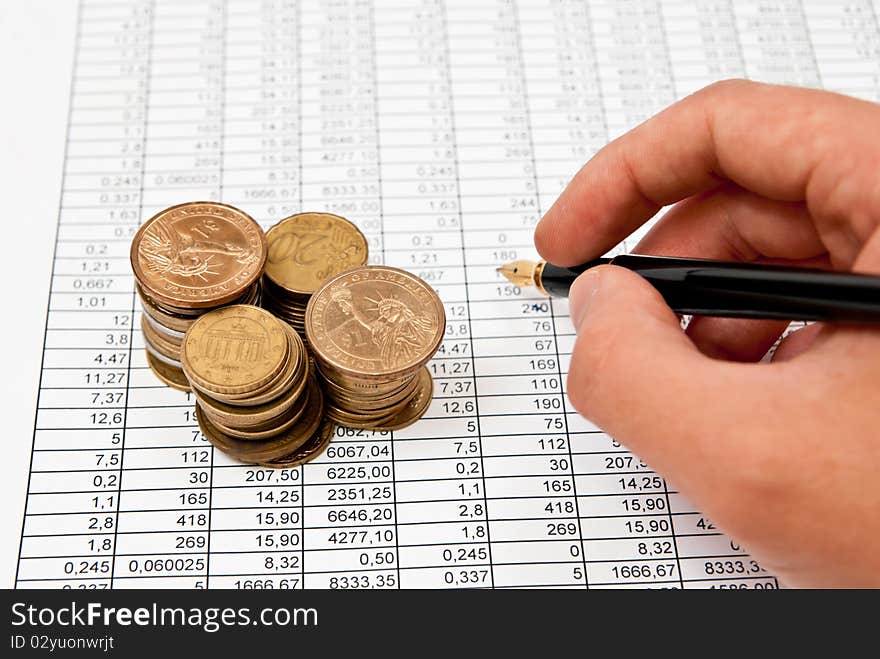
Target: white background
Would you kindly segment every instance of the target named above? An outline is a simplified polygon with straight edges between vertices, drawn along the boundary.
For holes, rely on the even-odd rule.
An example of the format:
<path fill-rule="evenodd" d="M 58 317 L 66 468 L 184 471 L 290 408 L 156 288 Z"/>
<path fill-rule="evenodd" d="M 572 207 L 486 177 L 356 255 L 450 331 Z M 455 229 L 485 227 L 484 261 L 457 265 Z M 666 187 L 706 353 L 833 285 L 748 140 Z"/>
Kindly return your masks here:
<path fill-rule="evenodd" d="M 0 386 L 2 390 L 2 457 L 0 465 L 0 587 L 10 588 L 14 584 L 31 445 L 48 290 L 58 209 L 77 3 L 58 0 L 0 3 L 0 200 L 3 254 L 2 275 L 3 320 L 0 324 Z"/>

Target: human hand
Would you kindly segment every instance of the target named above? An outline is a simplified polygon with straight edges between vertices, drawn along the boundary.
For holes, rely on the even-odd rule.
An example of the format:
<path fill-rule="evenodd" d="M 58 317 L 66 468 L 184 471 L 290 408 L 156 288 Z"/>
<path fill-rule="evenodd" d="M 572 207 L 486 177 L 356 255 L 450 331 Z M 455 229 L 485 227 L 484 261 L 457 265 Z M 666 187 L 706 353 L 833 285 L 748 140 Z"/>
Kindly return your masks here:
<path fill-rule="evenodd" d="M 600 266 L 582 274 L 570 290 L 570 309 L 577 336 L 568 376 L 568 395 L 575 408 L 653 466 L 787 585 L 813 587 L 880 587 L 880 328 L 814 324 L 790 335 L 780 345 L 771 364 L 757 363 L 787 326 L 781 322 L 695 317 L 686 331 L 655 289 L 639 276 L 616 266 Z M 827 92 L 728 80 L 691 95 L 604 147 L 578 173 L 538 226 L 534 238 L 541 256 L 559 265 L 574 265 L 602 255 L 666 205 L 676 203 L 635 248 L 642 253 L 778 263 L 880 274 L 880 106 Z"/>

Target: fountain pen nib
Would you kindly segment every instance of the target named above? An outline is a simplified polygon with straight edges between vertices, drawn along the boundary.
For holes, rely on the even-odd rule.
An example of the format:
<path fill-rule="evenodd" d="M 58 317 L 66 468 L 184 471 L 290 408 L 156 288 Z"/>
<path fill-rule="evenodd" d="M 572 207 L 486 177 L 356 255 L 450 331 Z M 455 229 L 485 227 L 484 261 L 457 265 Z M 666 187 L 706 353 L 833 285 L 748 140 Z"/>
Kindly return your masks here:
<path fill-rule="evenodd" d="M 519 260 L 500 266 L 496 271 L 504 276 L 508 281 L 517 286 L 536 286 L 535 276 L 538 263 L 525 260 Z"/>

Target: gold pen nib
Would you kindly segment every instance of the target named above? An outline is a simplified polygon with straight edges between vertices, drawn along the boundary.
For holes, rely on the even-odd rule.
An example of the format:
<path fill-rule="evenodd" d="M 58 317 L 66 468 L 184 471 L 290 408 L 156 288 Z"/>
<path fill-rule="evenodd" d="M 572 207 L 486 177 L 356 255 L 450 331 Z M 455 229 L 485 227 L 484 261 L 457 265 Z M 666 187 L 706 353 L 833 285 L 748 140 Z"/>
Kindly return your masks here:
<path fill-rule="evenodd" d="M 525 260 L 520 260 L 505 264 L 495 270 L 504 276 L 508 281 L 517 286 L 536 286 L 535 276 L 538 264 L 534 262 Z"/>

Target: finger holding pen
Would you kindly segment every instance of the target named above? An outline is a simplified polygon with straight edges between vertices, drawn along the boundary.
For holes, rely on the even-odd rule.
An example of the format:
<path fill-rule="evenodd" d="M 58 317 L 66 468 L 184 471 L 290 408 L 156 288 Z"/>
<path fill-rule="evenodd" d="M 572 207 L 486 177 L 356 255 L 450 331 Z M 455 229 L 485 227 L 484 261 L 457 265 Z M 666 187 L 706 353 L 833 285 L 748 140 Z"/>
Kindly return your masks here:
<path fill-rule="evenodd" d="M 797 357 L 773 365 L 736 363 L 757 359 L 784 327 L 778 322 L 698 318 L 685 336 L 676 316 L 655 289 L 636 274 L 615 266 L 600 266 L 582 274 L 570 291 L 571 316 L 578 333 L 569 371 L 568 394 L 577 409 L 649 462 L 790 583 L 803 585 L 862 584 L 880 581 L 880 557 L 869 549 L 880 540 L 880 488 L 871 474 L 880 468 L 880 448 L 875 429 L 880 418 L 880 342 L 877 331 L 839 326 L 803 336 Z M 683 100 L 608 145 L 583 167 L 539 224 L 535 237 L 537 248 L 548 261 L 569 266 L 600 256 L 667 205 L 675 204 L 638 245 L 637 252 L 829 267 L 880 273 L 880 186 L 877 182 L 880 111 L 877 105 L 824 92 L 736 81 L 714 85 Z"/>

